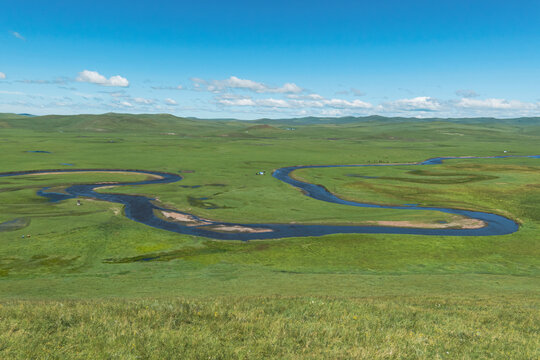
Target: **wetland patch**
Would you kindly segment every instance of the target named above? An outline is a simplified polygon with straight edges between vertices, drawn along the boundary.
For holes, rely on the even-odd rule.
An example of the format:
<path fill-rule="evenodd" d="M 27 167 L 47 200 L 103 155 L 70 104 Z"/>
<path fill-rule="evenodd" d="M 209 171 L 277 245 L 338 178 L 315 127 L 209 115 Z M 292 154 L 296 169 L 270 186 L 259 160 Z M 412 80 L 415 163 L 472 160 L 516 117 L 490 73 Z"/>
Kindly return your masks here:
<path fill-rule="evenodd" d="M 19 230 L 25 228 L 30 225 L 31 221 L 31 219 L 26 217 L 20 217 L 22 218 L 18 218 L 1 223 L 0 224 L 0 232 L 14 231 Z"/>

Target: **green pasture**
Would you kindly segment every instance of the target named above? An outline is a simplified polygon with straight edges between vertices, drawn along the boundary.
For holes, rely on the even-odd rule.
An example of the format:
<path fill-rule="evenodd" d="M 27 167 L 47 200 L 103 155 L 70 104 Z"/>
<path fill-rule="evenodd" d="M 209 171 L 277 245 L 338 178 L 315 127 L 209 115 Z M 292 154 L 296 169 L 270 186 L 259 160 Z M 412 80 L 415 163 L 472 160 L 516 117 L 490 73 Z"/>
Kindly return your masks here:
<path fill-rule="evenodd" d="M 171 299 L 130 301 L 122 300 L 64 301 L 52 303 L 40 301 L 6 301 L 0 308 L 0 344 L 4 358 L 95 359 L 357 359 L 533 359 L 538 357 L 538 323 L 531 314 L 536 305 L 528 299 L 519 297 L 489 298 L 410 297 L 399 299 L 384 297 L 360 298 L 312 297 L 271 297 L 220 297 L 213 299 Z"/>
<path fill-rule="evenodd" d="M 459 159 L 432 166 L 416 166 L 302 169 L 294 173 L 297 178 L 322 185 L 342 198 L 382 204 L 415 204 L 489 211 L 518 220 L 521 229 L 512 235 L 483 237 L 343 234 L 262 241 L 217 241 L 154 229 L 125 218 L 121 205 L 84 199 L 51 203 L 35 194 L 43 186 L 60 193 L 69 184 L 142 180 L 145 175 L 96 173 L 0 176 L 0 358 L 209 358 L 442 358 L 507 358 L 530 359 L 538 357 L 540 248 L 540 159 L 516 158 L 508 159 Z M 280 120 L 252 122 L 183 119 L 167 115 L 126 115 L 26 117 L 0 113 L 0 172 L 47 169 L 96 168 L 154 170 L 181 174 L 184 180 L 172 184 L 114 187 L 98 191 L 150 195 L 161 205 L 214 220 L 244 223 L 360 224 L 379 220 L 445 222 L 453 216 L 437 212 L 354 208 L 314 200 L 269 175 L 276 168 L 294 165 L 412 163 L 439 156 L 479 156 L 540 154 L 540 125 L 533 121 L 370 119 L 351 121 Z M 101 349 L 116 349 L 103 356 Z M 268 175 L 254 175 L 263 169 Z"/>

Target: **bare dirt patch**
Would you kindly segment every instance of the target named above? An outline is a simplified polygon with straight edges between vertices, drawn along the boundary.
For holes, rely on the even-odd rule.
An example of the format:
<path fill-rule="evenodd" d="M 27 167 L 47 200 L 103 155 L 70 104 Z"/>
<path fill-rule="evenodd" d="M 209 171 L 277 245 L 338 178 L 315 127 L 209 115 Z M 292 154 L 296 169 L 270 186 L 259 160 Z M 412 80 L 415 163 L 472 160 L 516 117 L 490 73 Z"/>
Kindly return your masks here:
<path fill-rule="evenodd" d="M 469 229 L 477 229 L 486 226 L 486 222 L 476 219 L 458 219 L 445 223 L 428 223 L 408 221 L 370 221 L 367 223 L 379 226 L 405 227 L 410 228 L 417 228 L 440 229 L 450 228 Z"/>
<path fill-rule="evenodd" d="M 188 226 L 209 225 L 213 223 L 204 219 L 198 219 L 190 215 L 175 212 L 167 211 L 161 211 L 162 214 L 168 219 L 184 223 Z"/>
<path fill-rule="evenodd" d="M 216 225 L 211 227 L 212 230 L 227 232 L 231 232 L 252 233 L 261 233 L 270 232 L 274 231 L 272 229 L 254 228 L 236 225 Z"/>

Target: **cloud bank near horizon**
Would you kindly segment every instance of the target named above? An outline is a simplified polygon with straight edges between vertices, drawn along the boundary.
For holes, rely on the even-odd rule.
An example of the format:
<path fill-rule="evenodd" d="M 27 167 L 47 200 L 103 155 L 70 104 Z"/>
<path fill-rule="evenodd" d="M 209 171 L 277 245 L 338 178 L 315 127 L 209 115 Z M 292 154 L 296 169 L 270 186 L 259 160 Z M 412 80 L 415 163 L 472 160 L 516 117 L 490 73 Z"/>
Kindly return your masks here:
<path fill-rule="evenodd" d="M 443 99 L 425 95 L 373 101 L 366 93 L 355 88 L 348 90 L 331 92 L 332 96 L 325 96 L 291 82 L 276 85 L 235 76 L 230 76 L 224 79 L 206 79 L 191 77 L 189 85 L 165 84 L 157 85 L 151 81 L 137 82 L 134 90 L 128 78 L 118 75 L 107 77 L 95 71 L 85 69 L 75 78 L 59 77 L 53 80 L 13 80 L 8 84 L 28 87 L 34 90 L 39 86 L 55 86 L 55 92 L 61 91 L 64 95 L 50 95 L 41 91 L 0 91 L 0 104 L 6 111 L 42 114 L 49 113 L 70 113 L 120 111 L 137 113 L 169 112 L 179 115 L 201 117 L 200 112 L 216 117 L 236 117 L 241 118 L 315 116 L 362 116 L 371 115 L 425 117 L 471 117 L 482 116 L 505 117 L 540 116 L 540 101 L 528 102 L 514 99 L 494 98 L 483 98 L 472 89 L 459 89 L 454 91 L 455 97 Z M 118 89 L 106 91 L 86 85 L 83 91 L 76 86 L 84 83 Z M 5 80 L 7 76 L 0 71 L 0 79 Z"/>

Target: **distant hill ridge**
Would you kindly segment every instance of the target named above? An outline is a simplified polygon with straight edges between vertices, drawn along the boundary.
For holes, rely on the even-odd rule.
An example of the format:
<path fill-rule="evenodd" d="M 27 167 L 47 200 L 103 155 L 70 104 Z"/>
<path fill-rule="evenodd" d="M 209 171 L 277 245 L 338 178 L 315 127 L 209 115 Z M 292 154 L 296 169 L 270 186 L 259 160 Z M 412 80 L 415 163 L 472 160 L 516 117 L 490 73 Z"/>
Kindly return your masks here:
<path fill-rule="evenodd" d="M 371 123 L 383 124 L 416 123 L 470 124 L 484 126 L 489 124 L 512 125 L 540 125 L 540 117 L 526 117 L 510 119 L 500 119 L 487 117 L 473 118 L 423 118 L 385 117 L 376 115 L 360 117 L 314 117 L 271 119 L 266 118 L 254 120 L 220 119 L 202 119 L 190 117 L 179 117 L 169 114 L 132 114 L 118 113 L 67 115 L 52 115 L 36 116 L 25 114 L 0 113 L 0 129 L 14 128 L 41 131 L 92 132 L 139 132 L 148 131 L 173 135 L 194 134 L 205 135 L 218 134 L 224 136 L 252 130 L 269 133 L 287 129 L 289 126 L 326 125 L 358 126 Z"/>

